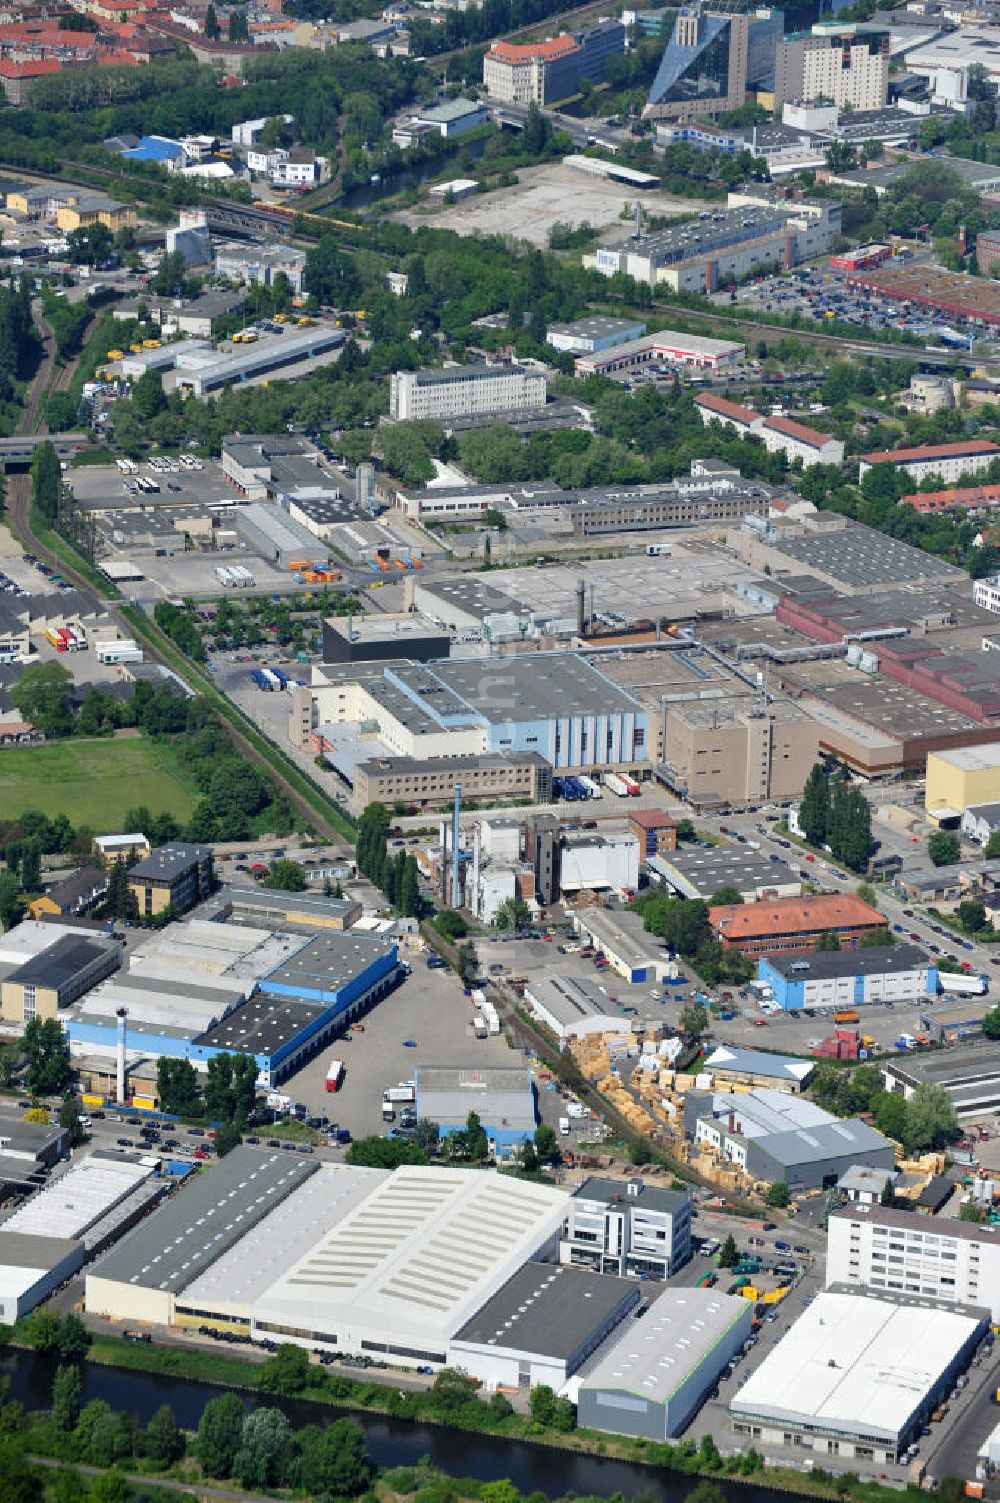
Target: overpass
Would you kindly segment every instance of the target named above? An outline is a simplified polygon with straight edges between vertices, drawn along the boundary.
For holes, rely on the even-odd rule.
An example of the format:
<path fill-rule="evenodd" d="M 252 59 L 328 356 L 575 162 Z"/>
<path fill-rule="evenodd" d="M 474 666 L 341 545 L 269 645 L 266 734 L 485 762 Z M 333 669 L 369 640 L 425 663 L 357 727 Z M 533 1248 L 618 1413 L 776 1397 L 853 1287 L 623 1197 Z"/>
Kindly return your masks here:
<path fill-rule="evenodd" d="M 91 435 L 82 432 L 63 434 L 51 439 L 46 435 L 19 435 L 0 439 L 0 468 L 25 468 L 30 463 L 36 448 L 47 442 L 52 442 L 60 459 L 67 459 L 92 443 Z"/>

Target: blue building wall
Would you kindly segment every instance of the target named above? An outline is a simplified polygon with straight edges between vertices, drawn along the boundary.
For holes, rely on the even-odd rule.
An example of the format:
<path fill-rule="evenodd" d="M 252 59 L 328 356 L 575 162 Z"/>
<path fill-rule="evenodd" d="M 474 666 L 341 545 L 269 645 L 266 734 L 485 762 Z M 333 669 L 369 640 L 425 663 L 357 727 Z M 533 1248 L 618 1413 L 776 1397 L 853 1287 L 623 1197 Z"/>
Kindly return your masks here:
<path fill-rule="evenodd" d="M 772 965 L 767 957 L 760 957 L 758 961 L 758 980 L 770 984 L 775 1001 L 784 1011 L 798 1011 L 808 1004 L 806 996 L 807 973 L 795 978 L 788 978 Z M 866 987 L 871 978 L 863 975 L 854 975 L 852 1004 L 858 1006 L 867 1004 L 868 998 Z M 938 974 L 935 965 L 929 964 L 926 971 L 925 990 L 929 993 L 937 992 Z"/>
<path fill-rule="evenodd" d="M 391 944 L 388 950 L 375 956 L 370 964 L 355 977 L 340 987 L 331 990 L 321 984 L 319 976 L 311 978 L 306 974 L 294 984 L 286 984 L 267 977 L 260 982 L 260 991 L 267 995 L 276 996 L 298 997 L 314 1002 L 327 1004 L 337 1013 L 342 1011 L 395 969 L 397 963 L 397 945 Z"/>

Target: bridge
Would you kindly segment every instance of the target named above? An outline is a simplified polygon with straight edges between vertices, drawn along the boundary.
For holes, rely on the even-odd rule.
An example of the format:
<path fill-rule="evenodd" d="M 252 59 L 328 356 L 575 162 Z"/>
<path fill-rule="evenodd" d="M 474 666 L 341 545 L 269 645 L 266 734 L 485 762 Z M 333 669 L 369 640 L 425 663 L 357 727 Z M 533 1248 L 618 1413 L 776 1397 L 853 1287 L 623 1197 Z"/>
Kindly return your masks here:
<path fill-rule="evenodd" d="M 92 443 L 91 435 L 82 432 L 63 434 L 51 439 L 46 435 L 21 435 L 0 439 L 0 466 L 5 470 L 11 468 L 17 469 L 28 467 L 36 449 L 43 443 L 52 442 L 60 459 L 67 459 Z"/>

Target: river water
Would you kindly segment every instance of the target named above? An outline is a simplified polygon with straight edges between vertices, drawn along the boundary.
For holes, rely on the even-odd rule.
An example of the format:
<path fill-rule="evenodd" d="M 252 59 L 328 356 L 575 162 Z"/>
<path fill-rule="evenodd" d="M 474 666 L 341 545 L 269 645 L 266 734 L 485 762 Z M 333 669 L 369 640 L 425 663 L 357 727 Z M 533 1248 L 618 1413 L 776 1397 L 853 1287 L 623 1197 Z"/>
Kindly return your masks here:
<path fill-rule="evenodd" d="M 572 1494 L 647 1496 L 669 1503 L 681 1503 L 696 1482 L 660 1468 L 643 1467 L 622 1461 L 582 1455 L 487 1435 L 480 1435 L 351 1411 L 351 1416 L 364 1431 L 369 1454 L 379 1467 L 411 1466 L 426 1456 L 434 1467 L 451 1475 L 486 1480 L 510 1478 L 523 1494 L 538 1490 L 553 1499 Z M 206 1402 L 221 1391 L 215 1386 L 164 1376 L 88 1365 L 83 1368 L 83 1402 L 99 1399 L 146 1422 L 160 1405 L 169 1402 L 183 1428 L 195 1429 Z M 55 1362 L 47 1357 L 19 1351 L 0 1358 L 0 1372 L 11 1379 L 14 1397 L 31 1410 L 49 1408 Z M 265 1403 L 282 1408 L 294 1427 L 321 1422 L 337 1412 L 328 1406 L 268 1397 Z M 730 1503 L 787 1503 L 788 1495 L 761 1487 L 722 1482 L 722 1489 Z M 241 1395 L 248 1408 L 255 1407 L 254 1395 Z"/>

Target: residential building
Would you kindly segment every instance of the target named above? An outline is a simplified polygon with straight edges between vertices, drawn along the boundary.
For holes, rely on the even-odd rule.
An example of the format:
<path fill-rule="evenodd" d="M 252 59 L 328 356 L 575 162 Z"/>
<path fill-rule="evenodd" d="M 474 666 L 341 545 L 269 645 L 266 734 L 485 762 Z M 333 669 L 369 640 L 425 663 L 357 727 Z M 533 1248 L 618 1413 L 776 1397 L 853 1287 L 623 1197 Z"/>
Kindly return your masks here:
<path fill-rule="evenodd" d="M 749 904 L 712 906 L 707 918 L 715 936 L 725 948 L 735 948 L 748 957 L 812 952 L 817 939 L 833 935 L 844 945 L 854 948 L 865 934 L 886 927 L 885 916 L 853 894 L 822 894 L 814 896 L 757 901 Z"/>
<path fill-rule="evenodd" d="M 684 1098 L 684 1125 L 695 1145 L 713 1152 L 721 1163 L 736 1167 L 753 1182 L 786 1183 L 792 1193 L 833 1186 L 846 1169 L 855 1164 L 891 1169 L 896 1165 L 893 1143 L 858 1118 L 839 1119 L 801 1096 L 770 1088 L 736 1092 L 731 1087 L 714 1093 L 688 1091 Z"/>
<path fill-rule="evenodd" d="M 698 3 L 683 8 L 675 19 L 672 35 L 665 49 L 643 113 L 646 118 L 688 120 L 742 107 L 748 88 L 763 81 L 773 70 L 776 50 L 784 30 L 783 12 L 762 9 L 746 14 L 717 14 L 705 9 Z"/>
<path fill-rule="evenodd" d="M 870 469 L 879 464 L 889 464 L 918 481 L 934 477 L 949 483 L 957 482 L 961 477 L 985 472 L 1000 456 L 1000 446 L 988 440 L 968 439 L 949 443 L 902 448 L 863 455 L 859 464 L 859 478 L 863 479 Z"/>
<path fill-rule="evenodd" d="M 287 187 L 310 187 L 323 181 L 329 170 L 327 158 L 317 156 L 309 147 L 293 147 L 276 163 L 271 171 L 272 180 L 276 186 Z"/>
<path fill-rule="evenodd" d="M 62 71 L 62 63 L 55 58 L 42 58 L 18 60 L 0 59 L 0 84 L 7 104 L 12 107 L 21 107 L 28 104 L 32 85 L 39 79 Z"/>
<path fill-rule="evenodd" d="M 208 896 L 213 884 L 213 854 L 210 847 L 178 843 L 156 848 L 145 858 L 130 868 L 128 873 L 129 889 L 136 897 L 140 918 L 154 917 L 169 907 L 181 914 Z"/>
<path fill-rule="evenodd" d="M 795 798 L 802 790 L 803 782 L 816 757 L 821 727 L 805 709 L 792 701 L 774 700 L 765 707 L 745 698 L 728 700 L 668 702 L 664 708 L 662 760 L 657 774 L 670 790 L 699 808 L 735 806 Z"/>
<path fill-rule="evenodd" d="M 939 1305 L 985 1306 L 994 1322 L 1000 1321 L 1000 1234 L 992 1225 L 929 1218 L 916 1212 L 892 1209 L 873 1202 L 832 1212 L 828 1222 L 826 1284 L 864 1289 L 878 1295 L 883 1291 L 917 1294 Z"/>
<path fill-rule="evenodd" d="M 118 969 L 123 954 L 120 941 L 70 932 L 8 973 L 0 984 L 0 1015 L 5 1021 L 24 1025 L 36 1018 L 50 1020 L 59 1016 L 60 1009 L 69 1006 Z"/>
<path fill-rule="evenodd" d="M 139 831 L 120 835 L 94 836 L 94 851 L 104 867 L 108 868 L 120 859 L 128 863 L 144 858 L 150 854 L 151 846 L 146 836 Z"/>
<path fill-rule="evenodd" d="M 644 860 L 650 856 L 677 851 L 677 825 L 672 815 L 662 808 L 646 808 L 629 812 L 627 828 L 640 842 L 640 854 Z"/>
<path fill-rule="evenodd" d="M 800 460 L 803 469 L 819 464 L 840 465 L 844 458 L 844 442 L 790 417 L 778 415 L 766 417 L 761 425 L 760 436 L 767 451 L 784 453 L 790 464 Z"/>
<path fill-rule="evenodd" d="M 544 375 L 515 365 L 497 364 L 481 364 L 396 372 L 390 376 L 390 417 L 397 421 L 424 418 L 438 420 L 473 415 L 498 416 L 510 412 L 539 409 L 545 406 L 547 394 Z"/>
<path fill-rule="evenodd" d="M 829 26 L 818 26 L 813 33 L 792 37 L 778 42 L 775 53 L 774 108 L 780 108 L 787 102 L 829 100 L 840 110 L 846 106 L 855 111 L 883 109 L 887 103 L 890 54 L 890 35 L 888 30 L 879 26 L 852 25 L 840 28 L 834 23 Z"/>
<path fill-rule="evenodd" d="M 599 1273 L 638 1276 L 665 1281 L 690 1259 L 692 1202 L 689 1193 L 653 1187 L 638 1179 L 625 1182 L 592 1176 L 581 1184 L 568 1204 L 559 1251 L 560 1262 L 592 1268 Z"/>
<path fill-rule="evenodd" d="M 106 893 L 109 879 L 107 870 L 93 865 L 86 865 L 51 886 L 39 897 L 29 900 L 28 909 L 33 919 L 43 919 L 49 916 L 78 916 L 90 910 Z"/>
<path fill-rule="evenodd" d="M 961 817 L 969 805 L 1000 802 L 1000 740 L 978 745 L 931 752 L 927 757 L 925 794 L 924 801 L 927 812 L 938 820 Z"/>
<path fill-rule="evenodd" d="M 729 1363 L 742 1349 L 751 1332 L 753 1303 L 706 1288 L 667 1288 L 583 1379 L 578 1391 L 578 1422 L 581 1427 L 661 1442 L 681 1434 Z"/>
<path fill-rule="evenodd" d="M 962 817 L 961 828 L 963 836 L 985 846 L 993 833 L 1000 829 L 1000 802 L 983 803 L 967 805 Z"/>
<path fill-rule="evenodd" d="M 851 1008 L 871 1004 L 879 1005 L 920 1001 L 937 992 L 937 969 L 931 958 L 913 945 L 901 944 L 889 946 L 874 946 L 840 952 L 820 952 L 809 956 L 770 954 L 762 955 L 758 964 L 758 980 L 770 985 L 775 1001 L 786 1012 Z"/>

